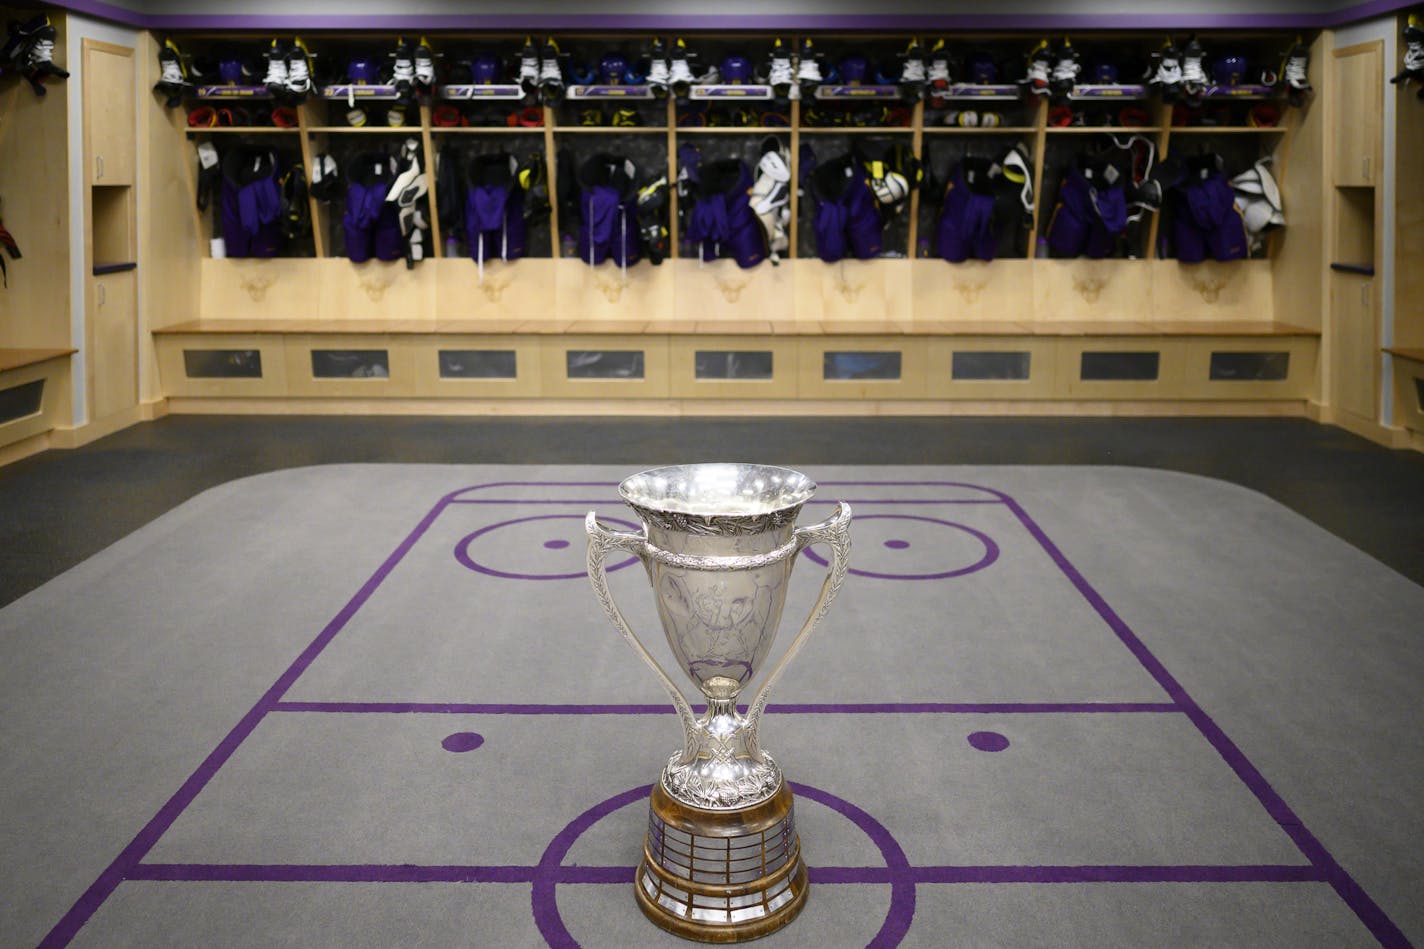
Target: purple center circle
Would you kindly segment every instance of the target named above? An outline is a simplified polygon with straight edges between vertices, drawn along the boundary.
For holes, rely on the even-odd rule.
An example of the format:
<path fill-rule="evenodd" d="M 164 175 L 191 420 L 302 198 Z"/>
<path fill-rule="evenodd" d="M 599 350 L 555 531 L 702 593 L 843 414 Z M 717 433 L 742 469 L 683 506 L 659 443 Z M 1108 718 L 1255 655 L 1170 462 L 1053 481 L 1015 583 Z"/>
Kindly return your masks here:
<path fill-rule="evenodd" d="M 971 733 L 967 739 L 969 744 L 977 750 L 987 752 L 999 752 L 1008 748 L 1010 744 L 1009 739 L 1002 734 L 995 732 L 982 731 Z"/>
<path fill-rule="evenodd" d="M 604 817 L 630 804 L 647 802 L 652 786 L 644 786 L 626 791 L 589 808 L 560 831 L 549 844 L 535 869 L 531 899 L 533 915 L 542 936 L 552 949 L 575 949 L 579 946 L 562 919 L 557 902 L 556 885 L 588 878 L 593 868 L 584 867 L 564 868 L 562 862 L 579 838 Z M 855 823 L 879 849 L 886 864 L 888 882 L 891 888 L 890 906 L 883 924 L 868 946 L 876 947 L 898 946 L 907 934 L 915 914 L 916 882 L 906 854 L 887 828 L 872 816 L 855 805 L 820 789 L 797 783 L 790 783 L 794 794 L 830 808 Z"/>
<path fill-rule="evenodd" d="M 998 545 L 987 534 L 962 524 L 941 519 L 918 515 L 892 514 L 871 514 L 858 516 L 856 522 L 883 519 L 923 522 L 953 529 L 970 535 L 982 545 L 983 552 L 977 561 L 964 566 L 944 571 L 920 574 L 885 573 L 851 567 L 848 572 L 854 575 L 878 579 L 899 580 L 935 580 L 963 576 L 986 568 L 998 559 L 1000 552 Z M 828 561 L 809 547 L 803 552 L 807 558 L 821 566 L 828 566 Z M 909 546 L 909 542 L 902 540 L 887 540 L 884 545 L 893 549 L 902 549 Z"/>
<path fill-rule="evenodd" d="M 518 518 L 487 525 L 463 537 L 456 545 L 453 552 L 457 562 L 469 569 L 493 577 L 522 580 L 551 580 L 586 579 L 587 571 L 543 574 L 523 573 L 499 569 L 476 560 L 471 554 L 471 545 L 480 538 L 495 531 L 515 525 L 546 520 L 573 520 L 582 523 L 585 515 L 575 514 L 549 514 Z M 638 562 L 636 557 L 630 557 L 620 562 L 607 564 L 605 572 L 612 573 Z M 638 525 L 616 518 L 604 517 L 602 521 L 633 531 L 639 531 Z M 568 546 L 568 542 L 558 539 L 544 542 L 545 548 L 558 549 Z"/>
<path fill-rule="evenodd" d="M 457 753 L 469 752 L 481 746 L 484 742 L 484 736 L 474 732 L 458 732 L 446 736 L 441 743 L 442 748 L 448 752 Z"/>

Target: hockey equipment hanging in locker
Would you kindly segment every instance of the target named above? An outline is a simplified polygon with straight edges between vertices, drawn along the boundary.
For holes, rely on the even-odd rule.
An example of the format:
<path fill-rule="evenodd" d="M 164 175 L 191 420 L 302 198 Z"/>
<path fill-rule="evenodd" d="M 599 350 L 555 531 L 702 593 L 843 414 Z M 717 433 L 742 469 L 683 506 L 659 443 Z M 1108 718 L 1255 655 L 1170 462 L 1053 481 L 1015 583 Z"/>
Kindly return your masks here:
<path fill-rule="evenodd" d="M 1401 84 L 1405 87 L 1412 81 L 1420 85 L 1417 96 L 1424 101 L 1424 18 L 1419 14 L 1410 14 L 1402 34 L 1406 45 L 1401 70 L 1389 80 L 1393 84 Z"/>
<path fill-rule="evenodd" d="M 53 63 L 54 44 L 57 32 L 46 14 L 39 14 L 24 22 L 11 20 L 8 25 L 8 38 L 0 53 L 0 68 L 17 69 L 30 84 L 37 96 L 45 96 L 44 80 L 49 77 L 60 79 L 69 79 L 69 72 Z"/>

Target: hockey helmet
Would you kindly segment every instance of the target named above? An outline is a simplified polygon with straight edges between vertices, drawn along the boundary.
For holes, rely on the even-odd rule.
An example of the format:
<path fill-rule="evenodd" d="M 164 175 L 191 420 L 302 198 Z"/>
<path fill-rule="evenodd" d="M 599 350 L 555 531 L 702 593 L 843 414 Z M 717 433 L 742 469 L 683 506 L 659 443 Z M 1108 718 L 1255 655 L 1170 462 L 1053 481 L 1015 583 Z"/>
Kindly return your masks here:
<path fill-rule="evenodd" d="M 865 57 L 857 55 L 853 55 L 845 58 L 839 65 L 840 81 L 849 84 L 861 84 L 865 81 L 869 72 L 869 64 Z"/>
<path fill-rule="evenodd" d="M 598 75 L 599 81 L 605 84 L 622 84 L 629 67 L 627 59 L 621 54 L 616 52 L 611 52 L 604 55 L 599 64 Z"/>
<path fill-rule="evenodd" d="M 240 84 L 243 80 L 245 73 L 241 59 L 235 56 L 223 56 L 218 63 L 218 76 L 222 83 L 229 84 Z"/>
<path fill-rule="evenodd" d="M 1239 54 L 1228 54 L 1215 59 L 1212 65 L 1212 75 L 1217 86 L 1233 86 L 1242 83 L 1248 74 L 1249 64 L 1246 58 Z"/>
<path fill-rule="evenodd" d="M 971 59 L 967 73 L 970 83 L 985 85 L 997 83 L 999 76 L 999 69 L 992 59 L 984 55 L 979 55 Z"/>
<path fill-rule="evenodd" d="M 374 59 L 366 56 L 359 56 L 351 59 L 347 66 L 347 81 L 354 84 L 375 84 L 379 82 L 379 67 Z"/>
<path fill-rule="evenodd" d="M 754 71 L 752 61 L 745 56 L 738 54 L 731 54 L 724 58 L 720 65 L 720 79 L 722 83 L 741 84 L 749 82 L 753 79 Z"/>
<path fill-rule="evenodd" d="M 470 62 L 471 82 L 475 84 L 494 84 L 500 79 L 500 63 L 496 57 L 488 54 L 481 54 Z"/>

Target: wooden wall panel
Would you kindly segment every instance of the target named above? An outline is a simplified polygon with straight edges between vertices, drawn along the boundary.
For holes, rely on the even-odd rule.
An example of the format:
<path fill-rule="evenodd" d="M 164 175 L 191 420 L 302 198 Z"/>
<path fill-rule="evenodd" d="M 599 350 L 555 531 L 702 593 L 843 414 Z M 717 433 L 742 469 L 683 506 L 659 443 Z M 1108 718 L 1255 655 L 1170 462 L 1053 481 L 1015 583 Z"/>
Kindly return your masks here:
<path fill-rule="evenodd" d="M 911 269 L 912 285 L 911 309 L 913 322 L 920 323 L 971 321 L 976 322 L 1012 322 L 1032 319 L 1034 303 L 1034 286 L 1035 262 L 1025 259 L 1007 259 L 990 262 L 970 261 L 960 264 L 931 260 L 916 261 Z"/>
<path fill-rule="evenodd" d="M 1396 96 L 1395 179 L 1394 183 L 1395 213 L 1394 302 L 1394 346 L 1424 349 L 1424 193 L 1424 174 L 1419 173 L 1420 156 L 1424 154 L 1424 105 L 1415 96 L 1417 86 L 1400 86 L 1387 89 L 1385 94 Z M 1408 14 L 1400 14 L 1399 22 L 1401 31 Z M 1401 61 L 1406 45 L 1399 43 Z M 1391 72 L 1398 72 L 1398 65 Z"/>
<path fill-rule="evenodd" d="M 406 321 L 427 322 L 433 327 L 436 310 L 436 268 L 422 264 L 410 269 L 403 260 L 354 263 L 344 259 L 335 258 L 318 261 L 322 285 L 317 317 L 323 320 L 340 321 Z"/>
<path fill-rule="evenodd" d="M 1273 320 L 1274 304 L 1272 294 L 1271 262 L 1267 260 L 1251 260 L 1223 263 L 1208 261 L 1195 264 L 1182 264 L 1174 260 L 1155 260 L 1146 263 L 1152 278 L 1148 319 L 1168 321 L 1216 321 Z"/>
<path fill-rule="evenodd" d="M 476 263 L 467 258 L 452 258 L 424 262 L 418 266 L 435 272 L 435 316 L 438 321 L 484 320 L 521 322 L 552 319 L 555 311 L 557 273 L 559 262 L 551 259 L 526 259 L 510 263 L 486 261 L 482 280 Z"/>
<path fill-rule="evenodd" d="M 47 96 L 36 97 L 25 81 L 9 75 L 0 89 L 0 216 L 23 252 L 22 260 L 6 259 L 9 287 L 0 291 L 0 348 L 50 348 L 70 346 L 70 212 L 68 188 L 68 85 L 63 82 L 47 82 Z M 63 66 L 66 46 L 64 13 L 52 10 L 51 17 L 58 32 L 55 61 Z M 0 20 L 28 18 L 33 12 L 6 9 L 0 10 Z"/>
<path fill-rule="evenodd" d="M 194 207 L 196 151 L 185 135 L 184 110 L 165 108 L 163 96 L 150 92 L 139 101 L 139 170 L 138 193 L 140 202 L 138 259 L 140 266 L 138 288 L 141 401 L 152 401 L 162 395 L 157 353 L 150 332 L 155 329 L 199 318 L 203 244 Z M 152 34 L 142 33 L 137 56 L 140 89 L 150 90 L 161 72 L 157 60 L 158 42 Z"/>
<path fill-rule="evenodd" d="M 766 262 L 749 269 L 739 268 L 735 261 L 722 259 L 706 262 L 679 259 L 667 261 L 660 266 L 670 269 L 674 276 L 675 305 L 671 315 L 674 320 L 694 322 L 732 322 L 754 320 L 795 320 L 796 271 L 805 261 L 785 261 L 776 267 Z"/>
<path fill-rule="evenodd" d="M 666 266 L 655 267 L 643 262 L 630 267 L 625 272 L 610 261 L 594 267 L 575 259 L 555 260 L 556 286 L 555 314 L 562 319 L 609 321 L 621 324 L 645 324 L 650 321 L 670 319 L 674 306 L 674 282 L 672 269 Z"/>
<path fill-rule="evenodd" d="M 871 321 L 888 321 L 908 323 L 911 318 L 911 262 L 907 260 L 845 260 L 832 264 L 811 259 L 796 261 L 796 320 L 801 321 L 820 321 L 824 323 L 851 323 Z"/>
<path fill-rule="evenodd" d="M 201 288 L 199 314 L 202 320 L 253 319 L 289 320 L 318 318 L 323 284 L 318 268 L 325 262 L 302 259 L 220 259 L 204 258 L 201 262 Z"/>
<path fill-rule="evenodd" d="M 1144 261 L 1093 260 L 1078 259 L 1074 260 L 1034 260 L 1033 296 L 1034 302 L 1033 319 L 1047 321 L 1094 322 L 1120 320 L 1139 321 L 1149 318 L 1151 273 Z"/>
<path fill-rule="evenodd" d="M 1287 226 L 1271 238 L 1272 292 L 1275 318 L 1283 322 L 1321 329 L 1327 303 L 1327 235 L 1329 231 L 1325 150 L 1330 123 L 1330 97 L 1317 95 L 1300 108 L 1288 112 L 1290 127 L 1284 147 L 1284 166 L 1276 169 Z M 1331 36 L 1326 32 L 1311 47 L 1312 64 L 1321 75 L 1316 81 L 1318 87 L 1329 82 L 1332 59 L 1328 51 Z"/>

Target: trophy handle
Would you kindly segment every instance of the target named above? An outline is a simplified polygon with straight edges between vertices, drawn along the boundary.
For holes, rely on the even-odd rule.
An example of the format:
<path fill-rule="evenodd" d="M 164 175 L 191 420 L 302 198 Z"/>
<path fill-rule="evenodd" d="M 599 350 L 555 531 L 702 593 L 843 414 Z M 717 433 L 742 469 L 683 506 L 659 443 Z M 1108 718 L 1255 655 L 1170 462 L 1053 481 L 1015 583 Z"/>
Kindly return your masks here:
<path fill-rule="evenodd" d="M 759 724 L 771 689 L 789 662 L 802 647 L 822 618 L 839 591 L 847 574 L 851 544 L 849 530 L 852 514 L 850 504 L 841 501 L 836 513 L 826 520 L 810 526 L 796 528 L 794 535 L 797 555 L 806 547 L 823 542 L 830 545 L 832 556 L 821 590 L 810 614 L 798 634 L 772 670 L 750 706 L 746 719 L 746 749 L 755 760 L 762 760 L 758 739 Z"/>
<path fill-rule="evenodd" d="M 587 572 L 599 602 L 616 629 L 656 675 L 672 699 L 684 731 L 684 745 L 678 763 L 687 764 L 693 760 L 698 744 L 698 728 L 695 716 L 685 697 L 659 663 L 639 640 L 621 613 L 608 587 L 605 559 L 609 549 L 622 549 L 631 553 L 646 564 L 647 538 L 645 533 L 620 532 L 608 529 L 597 521 L 595 512 L 590 511 L 586 517 L 585 526 L 588 537 Z"/>

